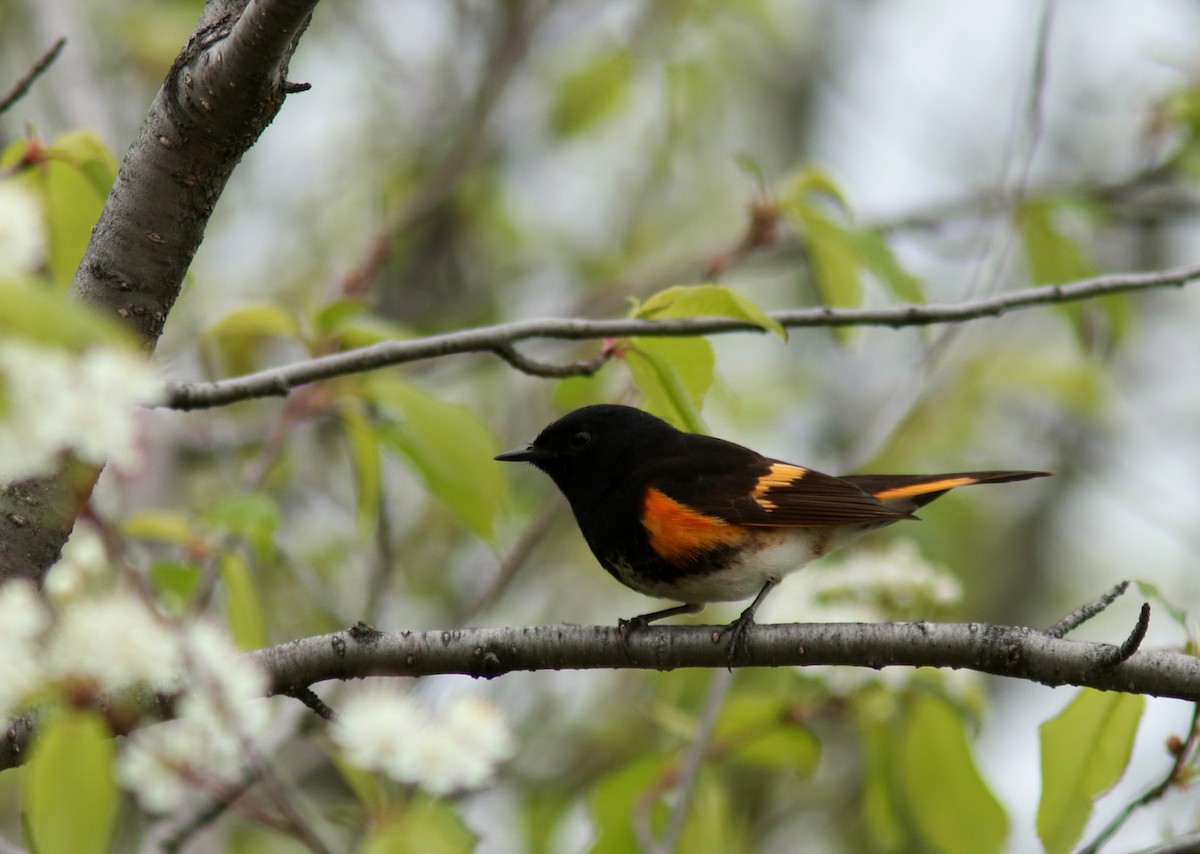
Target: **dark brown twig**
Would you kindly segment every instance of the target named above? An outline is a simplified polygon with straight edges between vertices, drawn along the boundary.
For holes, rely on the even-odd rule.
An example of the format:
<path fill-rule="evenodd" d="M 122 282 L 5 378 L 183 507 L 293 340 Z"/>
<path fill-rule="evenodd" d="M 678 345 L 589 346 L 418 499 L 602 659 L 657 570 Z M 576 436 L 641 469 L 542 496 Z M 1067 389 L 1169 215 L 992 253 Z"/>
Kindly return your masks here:
<path fill-rule="evenodd" d="M 325 721 L 333 721 L 336 716 L 334 710 L 319 697 L 311 688 L 301 687 L 284 692 L 288 696 L 298 700 Z"/>
<path fill-rule="evenodd" d="M 1127 660 L 1137 651 L 1144 639 L 1148 630 L 1151 611 L 1149 603 L 1142 603 L 1138 620 L 1128 637 L 1120 646 L 1112 648 L 1111 653 L 1100 664 L 1104 667 L 1112 667 Z"/>
<path fill-rule="evenodd" d="M 66 38 L 60 38 L 55 43 L 14 85 L 0 100 L 0 115 L 6 111 L 28 93 L 36 79 L 44 73 L 57 58 L 66 44 Z"/>

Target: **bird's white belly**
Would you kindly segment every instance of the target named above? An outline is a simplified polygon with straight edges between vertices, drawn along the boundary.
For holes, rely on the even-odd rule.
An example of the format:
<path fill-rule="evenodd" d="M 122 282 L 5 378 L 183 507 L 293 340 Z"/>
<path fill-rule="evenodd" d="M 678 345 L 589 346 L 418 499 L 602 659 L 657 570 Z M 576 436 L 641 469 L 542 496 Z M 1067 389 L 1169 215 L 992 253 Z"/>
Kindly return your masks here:
<path fill-rule="evenodd" d="M 692 603 L 735 601 L 756 596 L 768 579 L 777 581 L 824 554 L 828 548 L 824 532 L 795 529 L 779 529 L 762 535 L 760 547 L 745 553 L 740 560 L 727 567 L 718 570 L 693 574 L 683 574 L 669 581 L 634 576 L 619 567 L 617 573 L 621 581 L 640 592 L 656 597 Z"/>

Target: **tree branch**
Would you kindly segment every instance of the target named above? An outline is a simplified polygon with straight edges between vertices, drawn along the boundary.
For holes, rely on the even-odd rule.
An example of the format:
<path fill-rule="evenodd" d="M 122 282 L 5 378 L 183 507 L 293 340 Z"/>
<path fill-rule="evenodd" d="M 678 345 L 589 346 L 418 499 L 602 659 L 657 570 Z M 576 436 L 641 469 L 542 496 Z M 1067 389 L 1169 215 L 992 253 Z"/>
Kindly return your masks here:
<path fill-rule="evenodd" d="M 377 677 L 415 677 L 456 674 L 489 679 L 517 671 L 616 669 L 671 670 L 682 668 L 708 668 L 834 665 L 879 668 L 895 666 L 965 669 L 1057 687 L 1062 684 L 1200 702 L 1200 658 L 1175 651 L 1142 651 L 1114 664 L 1119 645 L 1061 639 L 1037 629 L 972 623 L 801 623 L 749 626 L 743 650 L 732 663 L 719 625 L 651 625 L 624 636 L 617 626 L 556 625 L 520 628 L 483 628 L 385 633 L 362 623 L 340 632 L 300 639 L 246 654 L 269 674 L 269 695 L 297 697 L 324 718 L 329 710 L 309 689 L 319 682 Z M 36 710 L 11 719 L 0 743 L 0 770 L 21 765 L 39 724 Z M 172 715 L 173 696 L 142 691 L 122 700 L 154 721 Z"/>
<path fill-rule="evenodd" d="M 624 642 L 617 627 L 557 625 L 522 628 L 481 628 L 450 631 L 383 633 L 357 629 L 298 640 L 249 654 L 272 675 L 272 694 L 288 694 L 322 681 L 377 676 L 418 676 L 458 674 L 489 678 L 515 671 L 578 669 L 672 669 L 729 666 L 726 644 L 715 640 L 720 626 L 650 626 L 634 632 Z M 847 624 L 783 624 L 751 626 L 746 637 L 746 651 L 732 667 L 838 665 L 880 668 L 890 666 L 962 668 L 1054 686 L 1071 685 L 1200 701 L 1200 658 L 1176 652 L 1142 651 L 1111 665 L 1115 645 L 1060 639 L 1031 628 L 976 624 L 901 623 Z"/>
<path fill-rule="evenodd" d="M 195 30 L 168 73 L 135 140 L 126 155 L 73 280 L 70 293 L 74 297 L 120 319 L 136 332 L 146 350 L 153 350 L 214 207 L 237 163 L 279 111 L 287 90 L 285 70 L 317 0 L 209 0 Z M 60 475 L 0 486 L 0 580 L 20 576 L 38 583 L 59 555 L 100 468 L 70 464 Z"/>
<path fill-rule="evenodd" d="M 168 383 L 166 407 L 185 410 L 214 407 L 251 399 L 288 394 L 295 387 L 318 381 L 404 363 L 465 353 L 501 353 L 509 363 L 523 370 L 536 364 L 538 375 L 550 375 L 546 365 L 514 357 L 514 343 L 532 339 L 583 340 L 635 336 L 668 336 L 679 337 L 738 332 L 763 332 L 763 328 L 745 321 L 714 316 L 664 320 L 612 319 L 604 320 L 556 319 L 518 321 L 402 341 L 390 341 L 211 383 Z M 1037 287 L 983 299 L 954 304 L 905 305 L 878 309 L 805 308 L 771 312 L 771 317 L 787 328 L 866 326 L 900 327 L 959 322 L 985 317 L 998 317 L 1010 311 L 1041 305 L 1078 301 L 1119 293 L 1183 285 L 1200 278 L 1200 264 L 1154 272 L 1105 275 L 1066 284 Z M 595 359 L 557 367 L 551 375 L 558 376 L 595 372 Z"/>

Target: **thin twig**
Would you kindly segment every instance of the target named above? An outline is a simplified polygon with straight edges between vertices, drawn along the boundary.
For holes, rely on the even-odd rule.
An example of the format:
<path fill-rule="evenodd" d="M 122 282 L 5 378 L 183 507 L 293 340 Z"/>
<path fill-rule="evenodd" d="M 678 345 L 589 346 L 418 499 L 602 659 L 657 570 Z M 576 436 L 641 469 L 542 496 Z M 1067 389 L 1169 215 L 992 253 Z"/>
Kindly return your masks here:
<path fill-rule="evenodd" d="M 44 73 L 57 58 L 66 44 L 66 38 L 60 38 L 55 43 L 17 82 L 0 100 L 0 114 L 4 113 L 25 95 L 29 91 L 36 79 Z"/>
<path fill-rule="evenodd" d="M 1137 651 L 1144 639 L 1148 630 L 1151 611 L 1150 603 L 1143 603 L 1141 607 L 1138 620 L 1127 639 L 1119 646 L 1113 648 L 1111 654 L 1103 660 L 1102 666 L 1111 667 L 1128 659 Z"/>
<path fill-rule="evenodd" d="M 672 807 L 660 845 L 661 850 L 667 854 L 675 850 L 684 824 L 693 790 L 713 735 L 718 717 L 733 682 L 733 670 L 727 668 L 714 671 L 697 728 L 683 760 L 676 788 L 676 800 Z"/>
<path fill-rule="evenodd" d="M 336 717 L 334 710 L 319 697 L 311 688 L 301 687 L 285 693 L 302 703 L 319 717 L 326 721 L 333 721 Z"/>
<path fill-rule="evenodd" d="M 530 375 L 546 378 L 562 378 L 574 376 L 591 376 L 607 363 L 611 357 L 610 353 L 604 352 L 590 359 L 558 364 L 545 363 L 529 358 L 516 349 L 511 343 L 503 343 L 494 348 L 493 352 L 517 370 Z"/>
<path fill-rule="evenodd" d="M 684 337 L 739 332 L 765 332 L 761 327 L 746 321 L 721 317 L 694 317 L 668 320 L 612 319 L 608 320 L 556 319 L 518 321 L 402 341 L 390 341 L 211 383 L 167 383 L 165 406 L 185 410 L 215 407 L 239 401 L 287 394 L 293 388 L 317 381 L 394 365 L 456 354 L 490 352 L 529 339 L 581 340 L 636 336 Z M 1012 310 L 1091 299 L 1117 293 L 1183 285 L 1200 278 L 1200 264 L 1152 272 L 1104 275 L 1067 284 L 1031 288 L 977 300 L 947 304 L 904 305 L 885 308 L 835 309 L 824 307 L 777 311 L 769 315 L 786 328 L 869 326 L 906 327 L 958 322 L 985 317 L 998 317 Z"/>
<path fill-rule="evenodd" d="M 1118 598 L 1125 593 L 1129 586 L 1130 582 L 1126 580 L 1116 585 L 1109 591 L 1094 601 L 1086 603 L 1068 614 L 1056 623 L 1043 631 L 1054 638 L 1061 638 L 1095 616 L 1102 612 Z"/>

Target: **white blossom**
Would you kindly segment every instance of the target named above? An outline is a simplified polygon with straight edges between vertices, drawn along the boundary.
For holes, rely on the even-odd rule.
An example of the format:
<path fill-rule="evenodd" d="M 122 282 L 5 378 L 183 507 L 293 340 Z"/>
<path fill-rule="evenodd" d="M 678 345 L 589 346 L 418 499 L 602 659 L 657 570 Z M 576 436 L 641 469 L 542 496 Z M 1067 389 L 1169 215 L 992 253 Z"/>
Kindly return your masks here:
<path fill-rule="evenodd" d="M 242 773 L 243 760 L 234 742 L 227 737 L 215 738 L 211 726 L 192 718 L 182 718 L 139 729 L 125 739 L 117 760 L 116 775 L 121 785 L 134 793 L 143 808 L 150 813 L 168 813 L 219 795 L 221 788 L 236 783 Z"/>
<path fill-rule="evenodd" d="M 498 763 L 512 755 L 513 747 L 511 732 L 493 705 L 478 697 L 459 697 L 439 714 L 405 695 L 368 690 L 351 694 L 343 704 L 331 733 L 349 763 L 381 772 L 399 781 L 418 785 L 435 795 L 444 795 L 458 790 L 482 787 L 490 780 Z"/>
<path fill-rule="evenodd" d="M 112 347 L 96 347 L 77 355 L 58 348 L 41 346 L 18 340 L 0 341 L 0 482 L 52 473 L 63 451 L 73 451 L 86 461 L 98 464 L 108 461 L 119 468 L 128 468 L 136 462 L 137 438 L 135 407 L 153 402 L 161 396 L 161 386 L 147 361 L 135 353 Z"/>
<path fill-rule="evenodd" d="M 68 434 L 70 385 L 70 361 L 65 351 L 35 346 L 14 340 L 0 342 L 0 482 L 51 473 Z"/>
<path fill-rule="evenodd" d="M 49 623 L 49 615 L 33 584 L 23 579 L 13 579 L 0 586 L 0 643 L 6 647 L 13 643 L 27 643 L 36 639 L 45 629 Z"/>
<path fill-rule="evenodd" d="M 916 609 L 941 608 L 961 601 L 962 587 L 957 578 L 923 558 L 912 541 L 896 540 L 887 549 L 860 549 L 850 553 L 843 561 L 819 564 L 805 572 L 806 592 L 812 602 L 819 604 L 855 602 L 875 605 L 889 612 L 888 617 L 894 618 L 897 611 L 906 612 Z"/>
<path fill-rule="evenodd" d="M 49 617 L 34 587 L 27 581 L 15 579 L 0 586 L 0 719 L 6 718 L 31 694 L 41 685 L 43 674 L 36 641 L 49 622 Z"/>
<path fill-rule="evenodd" d="M 109 566 L 108 554 L 103 539 L 94 527 L 79 522 L 64 547 L 60 559 L 49 570 L 43 588 L 52 599 L 64 603 L 86 591 L 89 582 L 100 577 Z"/>
<path fill-rule="evenodd" d="M 67 442 L 81 458 L 98 464 L 106 462 L 119 468 L 127 469 L 138 463 L 135 418 L 137 407 L 157 402 L 163 395 L 159 379 L 144 358 L 130 351 L 111 347 L 87 350 L 78 360 L 73 378 L 74 393 L 71 398 L 75 404 L 73 423 L 76 429 Z"/>
<path fill-rule="evenodd" d="M 220 790 L 237 784 L 246 775 L 246 746 L 264 733 L 269 722 L 269 706 L 261 699 L 268 689 L 266 674 L 238 651 L 224 631 L 210 624 L 197 622 L 174 634 L 180 666 L 173 688 L 183 694 L 176 704 L 179 719 L 139 730 L 128 737 L 118 760 L 118 779 L 149 813 L 166 813 L 220 794 Z"/>
<path fill-rule="evenodd" d="M 94 598 L 74 601 L 63 610 L 47 651 L 49 673 L 57 679 L 93 680 L 101 690 L 117 689 L 141 683 L 153 688 L 165 688 L 175 681 L 178 668 L 177 643 L 172 634 L 138 597 L 128 592 L 117 592 Z"/>
<path fill-rule="evenodd" d="M 37 198 L 29 189 L 11 181 L 0 182 L 0 274 L 33 271 L 42 263 L 46 244 L 44 216 Z"/>
<path fill-rule="evenodd" d="M 267 694 L 269 683 L 267 674 L 236 647 L 225 631 L 210 623 L 198 623 L 189 626 L 181 650 L 183 661 L 180 683 L 185 692 L 179 706 L 180 715 L 207 722 L 216 729 L 226 731 L 235 730 L 242 735 L 252 737 L 262 734 L 268 721 L 268 706 L 262 700 Z"/>

